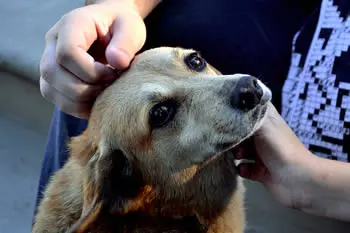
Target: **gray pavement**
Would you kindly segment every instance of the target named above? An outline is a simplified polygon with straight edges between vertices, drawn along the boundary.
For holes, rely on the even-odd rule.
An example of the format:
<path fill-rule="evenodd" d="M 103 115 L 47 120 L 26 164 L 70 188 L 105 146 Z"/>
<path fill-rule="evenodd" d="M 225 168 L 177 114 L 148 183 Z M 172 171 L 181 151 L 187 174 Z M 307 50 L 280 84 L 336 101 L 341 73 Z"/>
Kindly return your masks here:
<path fill-rule="evenodd" d="M 30 232 L 31 223 L 34 207 L 34 203 L 38 182 L 39 174 L 49 122 L 52 110 L 52 106 L 45 102 L 41 97 L 37 87 L 29 83 L 7 73 L 0 72 L 0 207 L 0 233 L 23 233 Z"/>
<path fill-rule="evenodd" d="M 0 233 L 25 233 L 30 231 L 33 210 L 41 163 L 49 124 L 52 112 L 52 106 L 41 98 L 37 82 L 39 77 L 38 68 L 44 44 L 44 37 L 46 32 L 65 12 L 82 5 L 83 0 L 71 1 L 24 0 L 8 1 L 0 1 L 0 27 L 2 31 L 0 38 L 0 207 Z M 246 207 L 248 216 L 248 233 L 350 233 L 350 224 L 310 216 L 284 207 L 277 203 L 265 190 L 261 185 L 247 181 Z"/>
<path fill-rule="evenodd" d="M 47 30 L 65 13 L 72 9 L 82 6 L 85 0 L 67 0 L 63 1 L 55 0 L 51 1 L 45 0 L 0 0 L 0 26 L 1 30 L 0 43 L 0 66 L 7 69 L 21 74 L 37 82 L 40 57 L 44 46 L 44 40 Z"/>

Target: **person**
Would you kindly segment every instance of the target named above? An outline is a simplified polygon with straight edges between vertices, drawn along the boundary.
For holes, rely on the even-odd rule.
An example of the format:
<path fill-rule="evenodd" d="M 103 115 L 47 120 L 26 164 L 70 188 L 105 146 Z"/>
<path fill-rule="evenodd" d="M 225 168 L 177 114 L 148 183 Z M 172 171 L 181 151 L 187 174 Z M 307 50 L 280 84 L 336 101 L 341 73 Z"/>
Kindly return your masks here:
<path fill-rule="evenodd" d="M 349 103 L 347 99 L 349 85 L 343 74 L 349 69 L 346 50 L 350 45 L 344 43 L 339 46 L 329 38 L 335 34 L 344 39 L 348 38 L 349 20 L 349 3 L 341 0 L 279 1 L 265 0 L 261 1 L 211 0 L 93 0 L 92 5 L 73 10 L 60 19 L 47 33 L 45 49 L 40 64 L 40 85 L 42 96 L 56 105 L 52 120 L 39 184 L 37 202 L 41 200 L 43 191 L 51 175 L 63 165 L 67 158 L 66 142 L 70 137 L 78 135 L 86 128 L 87 118 L 93 102 L 97 95 L 115 79 L 115 70 L 122 70 L 128 67 L 136 53 L 150 48 L 161 46 L 177 46 L 199 50 L 210 63 L 224 73 L 248 73 L 258 77 L 270 87 L 273 93 L 273 106 L 269 107 L 268 116 L 261 127 L 247 144 L 253 143 L 254 147 L 248 146 L 237 149 L 237 158 L 255 157 L 255 164 L 241 163 L 238 168 L 240 176 L 262 183 L 276 199 L 287 206 L 312 214 L 343 220 L 350 220 L 350 165 L 344 161 L 349 159 L 348 132 Z M 336 115 L 343 121 L 343 125 L 334 122 L 331 128 L 323 117 Z M 325 9 L 327 14 L 344 19 L 331 22 L 323 21 Z M 335 137 L 331 132 L 335 125 L 343 128 Z M 313 53 L 316 47 L 322 51 L 327 49 L 328 55 Z M 333 64 L 338 64 L 331 75 L 325 75 Z M 321 30 L 324 23 L 335 30 Z M 342 93 L 340 100 L 333 96 Z M 328 80 L 329 76 L 333 77 L 333 83 Z M 337 49 L 335 56 L 329 55 Z M 322 88 L 315 88 L 316 84 Z"/>

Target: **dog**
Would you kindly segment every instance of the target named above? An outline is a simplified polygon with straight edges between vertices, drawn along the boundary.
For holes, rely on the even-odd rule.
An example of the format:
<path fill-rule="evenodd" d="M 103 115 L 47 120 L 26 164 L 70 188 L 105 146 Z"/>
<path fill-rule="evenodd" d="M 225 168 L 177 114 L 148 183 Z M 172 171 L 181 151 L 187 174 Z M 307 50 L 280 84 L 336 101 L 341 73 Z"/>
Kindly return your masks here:
<path fill-rule="evenodd" d="M 142 52 L 136 56 L 128 69 L 96 99 L 91 112 L 87 128 L 82 135 L 72 138 L 69 144 L 70 156 L 63 168 L 54 174 L 45 191 L 44 196 L 39 205 L 32 231 L 34 233 L 78 233 L 89 232 L 96 233 L 119 232 L 172 232 L 243 233 L 245 228 L 244 194 L 245 190 L 242 180 L 237 174 L 234 156 L 231 149 L 250 137 L 261 125 L 266 114 L 272 95 L 268 87 L 256 78 L 245 74 L 223 75 L 206 61 L 199 52 L 189 49 L 166 47 L 159 47 Z"/>

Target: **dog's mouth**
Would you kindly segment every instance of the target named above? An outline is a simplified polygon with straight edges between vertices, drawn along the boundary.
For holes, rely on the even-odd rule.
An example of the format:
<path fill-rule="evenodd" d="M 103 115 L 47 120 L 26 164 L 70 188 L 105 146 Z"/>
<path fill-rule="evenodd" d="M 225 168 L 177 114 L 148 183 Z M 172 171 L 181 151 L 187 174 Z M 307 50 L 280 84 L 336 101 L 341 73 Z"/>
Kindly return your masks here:
<path fill-rule="evenodd" d="M 237 148 L 242 147 L 245 142 L 251 139 L 257 130 L 261 127 L 265 117 L 266 117 L 267 108 L 266 104 L 265 107 L 260 110 L 258 114 L 260 115 L 257 122 L 254 126 L 250 133 L 237 142 L 238 141 L 234 142 L 227 141 L 229 142 L 218 143 L 216 146 L 216 151 L 220 154 L 230 150 L 233 150 Z"/>
<path fill-rule="evenodd" d="M 249 140 L 253 137 L 254 133 L 253 133 L 248 136 L 244 138 L 240 141 L 235 143 L 229 142 L 225 143 L 221 143 L 217 144 L 216 148 L 218 152 L 218 154 L 221 154 L 230 150 L 234 150 L 240 148 L 241 146 L 242 148 L 245 143 L 245 142 Z"/>

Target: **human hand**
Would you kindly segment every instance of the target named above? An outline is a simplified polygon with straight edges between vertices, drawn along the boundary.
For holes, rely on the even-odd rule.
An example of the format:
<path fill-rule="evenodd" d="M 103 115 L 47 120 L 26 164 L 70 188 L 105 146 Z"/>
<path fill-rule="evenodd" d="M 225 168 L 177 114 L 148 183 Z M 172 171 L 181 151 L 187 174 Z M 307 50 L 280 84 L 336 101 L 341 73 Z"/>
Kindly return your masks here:
<path fill-rule="evenodd" d="M 114 68 L 118 70 L 122 70 L 128 67 L 135 54 L 142 48 L 146 38 L 146 29 L 143 20 L 138 11 L 137 7 L 132 3 L 134 1 L 123 0 L 119 1 L 108 1 L 101 3 L 87 6 L 73 10 L 62 17 L 47 33 L 45 47 L 40 64 L 40 89 L 42 94 L 45 99 L 53 103 L 63 111 L 71 115 L 81 118 L 88 118 L 92 105 L 95 99 L 104 89 L 107 86 L 117 78 Z"/>
<path fill-rule="evenodd" d="M 271 103 L 268 109 L 267 116 L 261 128 L 254 134 L 252 138 L 243 143 L 244 144 L 233 152 L 236 154 L 237 159 L 246 159 L 253 158 L 256 163 L 241 163 L 238 167 L 238 172 L 242 177 L 262 183 L 275 198 L 283 204 L 289 207 L 299 209 L 309 208 L 311 200 L 311 190 L 312 186 L 310 181 L 312 177 L 311 169 L 315 166 L 316 156 L 309 152 L 289 127 Z"/>

